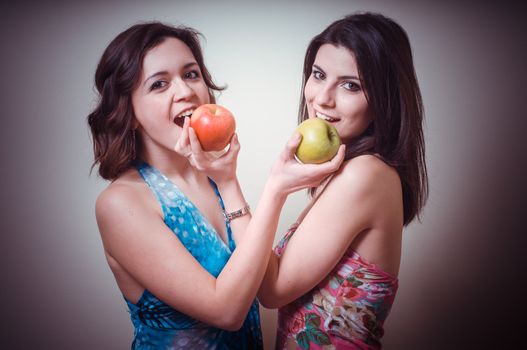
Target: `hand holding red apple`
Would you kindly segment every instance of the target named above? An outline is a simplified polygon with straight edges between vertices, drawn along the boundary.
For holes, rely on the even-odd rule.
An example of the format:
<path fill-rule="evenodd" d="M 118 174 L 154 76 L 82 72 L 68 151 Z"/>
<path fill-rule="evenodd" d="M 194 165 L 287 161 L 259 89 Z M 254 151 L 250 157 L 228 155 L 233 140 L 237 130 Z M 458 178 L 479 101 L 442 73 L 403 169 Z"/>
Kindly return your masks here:
<path fill-rule="evenodd" d="M 203 150 L 207 152 L 214 151 L 221 151 L 228 145 L 235 131 L 235 120 L 231 112 L 224 107 L 214 104 L 204 104 L 197 108 L 193 113 L 190 120 L 190 125 L 194 130 L 197 136 Z"/>
<path fill-rule="evenodd" d="M 222 151 L 205 151 L 203 143 L 208 142 L 206 138 L 201 141 L 198 138 L 197 130 L 191 127 L 191 118 L 186 117 L 184 120 L 182 128 L 179 133 L 179 137 L 174 147 L 174 151 L 183 157 L 187 159 L 191 166 L 205 173 L 218 184 L 236 179 L 237 158 L 240 148 L 236 133 L 228 133 L 224 140 L 224 144 L 222 148 L 216 147 L 212 149 L 219 149 Z M 229 127 L 234 130 L 234 119 L 231 114 L 233 124 Z M 209 130 L 206 123 L 204 130 Z M 228 150 L 224 150 L 230 142 Z"/>

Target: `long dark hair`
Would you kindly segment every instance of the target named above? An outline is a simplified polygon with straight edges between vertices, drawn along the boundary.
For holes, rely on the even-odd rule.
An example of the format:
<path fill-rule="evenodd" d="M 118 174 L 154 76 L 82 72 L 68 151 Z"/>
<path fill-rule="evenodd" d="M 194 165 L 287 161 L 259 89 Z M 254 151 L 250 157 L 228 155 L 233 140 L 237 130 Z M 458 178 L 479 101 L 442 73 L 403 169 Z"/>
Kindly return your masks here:
<path fill-rule="evenodd" d="M 133 90 L 139 82 L 144 56 L 151 49 L 171 37 L 179 39 L 188 46 L 197 62 L 205 83 L 208 88 L 211 103 L 215 102 L 214 91 L 219 91 L 225 89 L 214 84 L 210 74 L 205 65 L 199 39 L 200 33 L 191 28 L 182 26 L 174 27 L 158 22 L 149 22 L 134 25 L 118 35 L 108 46 L 100 59 L 95 75 L 95 85 L 99 95 L 98 105 L 88 117 L 88 123 L 90 127 L 93 139 L 94 161 L 92 168 L 99 163 L 98 173 L 105 179 L 113 180 L 133 165 L 136 155 L 140 153 L 141 144 L 139 139 L 136 140 L 133 128 L 134 115 L 131 100 L 131 95 Z"/>
<path fill-rule="evenodd" d="M 377 154 L 388 164 L 397 170 L 402 182 L 404 210 L 404 225 L 408 224 L 419 214 L 425 203 L 428 196 L 428 180 L 425 159 L 425 148 L 422 124 L 424 113 L 421 95 L 415 72 L 409 39 L 403 28 L 391 19 L 379 14 L 371 13 L 360 13 L 347 16 L 334 22 L 321 33 L 313 38 L 309 45 L 305 56 L 301 97 L 299 113 L 299 123 L 308 118 L 306 102 L 303 92 L 307 81 L 312 73 L 312 66 L 320 47 L 326 43 L 347 48 L 354 54 L 372 118 L 372 123 L 363 133 L 347 145 L 346 160 L 364 154 Z"/>

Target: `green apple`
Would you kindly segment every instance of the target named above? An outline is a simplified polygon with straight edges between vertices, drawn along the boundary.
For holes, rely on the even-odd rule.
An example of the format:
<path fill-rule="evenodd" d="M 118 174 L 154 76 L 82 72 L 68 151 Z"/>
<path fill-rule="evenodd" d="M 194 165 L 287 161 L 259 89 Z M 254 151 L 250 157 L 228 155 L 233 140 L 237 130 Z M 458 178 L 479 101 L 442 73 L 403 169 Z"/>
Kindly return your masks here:
<path fill-rule="evenodd" d="M 341 141 L 337 131 L 335 127 L 327 122 L 319 118 L 311 118 L 304 121 L 297 127 L 297 131 L 302 135 L 302 139 L 296 151 L 296 157 L 303 163 L 308 163 L 319 164 L 330 160 L 335 156 L 338 151 Z"/>

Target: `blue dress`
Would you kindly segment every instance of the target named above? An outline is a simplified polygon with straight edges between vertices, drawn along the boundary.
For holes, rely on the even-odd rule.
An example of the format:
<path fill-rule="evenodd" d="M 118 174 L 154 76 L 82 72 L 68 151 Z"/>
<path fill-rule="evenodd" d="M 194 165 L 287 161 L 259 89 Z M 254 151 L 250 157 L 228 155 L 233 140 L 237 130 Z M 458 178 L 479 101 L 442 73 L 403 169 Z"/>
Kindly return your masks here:
<path fill-rule="evenodd" d="M 134 338 L 131 349 L 143 350 L 153 349 L 263 349 L 258 302 L 254 301 L 240 330 L 232 332 L 213 327 L 184 314 L 174 309 L 161 301 L 146 289 L 136 305 L 126 299 L 134 328 Z M 145 163 L 141 163 L 136 166 L 141 176 L 153 192 L 160 203 L 164 214 L 164 222 L 173 232 L 204 269 L 217 278 L 235 248 L 230 227 L 227 223 L 228 247 L 220 238 L 214 229 L 193 203 L 167 178 L 160 171 Z M 222 208 L 224 208 L 222 200 L 218 190 L 214 183 L 210 180 L 211 185 L 214 189 Z"/>

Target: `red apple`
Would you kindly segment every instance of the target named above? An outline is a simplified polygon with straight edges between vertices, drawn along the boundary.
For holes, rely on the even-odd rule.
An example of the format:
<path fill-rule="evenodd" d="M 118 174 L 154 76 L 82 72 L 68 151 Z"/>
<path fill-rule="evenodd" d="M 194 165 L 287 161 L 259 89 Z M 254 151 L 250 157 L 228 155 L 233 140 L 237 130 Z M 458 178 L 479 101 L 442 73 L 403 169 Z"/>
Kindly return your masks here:
<path fill-rule="evenodd" d="M 190 125 L 195 131 L 203 150 L 206 151 L 221 151 L 228 145 L 235 131 L 235 120 L 231 112 L 224 107 L 214 104 L 204 104 L 197 108 L 193 113 L 190 120 Z"/>

